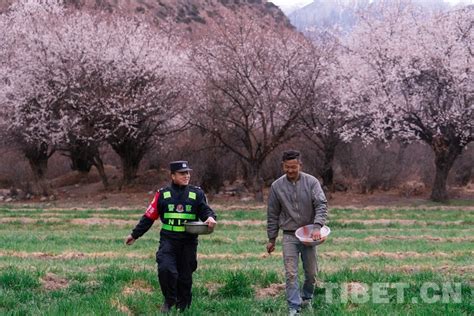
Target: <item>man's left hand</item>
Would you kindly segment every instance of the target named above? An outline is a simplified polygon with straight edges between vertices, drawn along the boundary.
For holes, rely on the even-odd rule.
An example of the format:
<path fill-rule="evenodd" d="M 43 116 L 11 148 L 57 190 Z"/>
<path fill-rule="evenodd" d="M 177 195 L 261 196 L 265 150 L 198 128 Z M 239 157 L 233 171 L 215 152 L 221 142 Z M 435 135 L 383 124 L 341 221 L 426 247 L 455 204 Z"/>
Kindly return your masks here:
<path fill-rule="evenodd" d="M 213 228 L 214 228 L 214 227 L 217 223 L 214 218 L 210 217 L 208 217 L 208 219 L 203 223 L 207 223 L 208 225 L 208 227 Z"/>

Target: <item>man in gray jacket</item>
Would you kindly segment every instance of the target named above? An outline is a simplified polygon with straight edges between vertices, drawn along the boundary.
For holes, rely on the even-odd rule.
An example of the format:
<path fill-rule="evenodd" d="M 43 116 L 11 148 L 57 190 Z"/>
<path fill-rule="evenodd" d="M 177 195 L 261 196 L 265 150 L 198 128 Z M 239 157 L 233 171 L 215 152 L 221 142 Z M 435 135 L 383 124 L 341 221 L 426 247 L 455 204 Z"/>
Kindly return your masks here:
<path fill-rule="evenodd" d="M 307 246 L 300 242 L 295 235 L 296 228 L 310 224 L 315 224 L 316 229 L 312 232 L 312 239 L 321 241 L 320 229 L 325 223 L 327 216 L 327 201 L 319 181 L 313 176 L 301 171 L 302 165 L 300 152 L 293 150 L 283 152 L 282 165 L 285 174 L 272 183 L 268 201 L 267 220 L 267 233 L 269 241 L 266 247 L 269 254 L 275 250 L 275 244 L 279 229 L 283 229 L 283 253 L 286 281 L 286 294 L 290 315 L 298 315 L 302 307 L 311 307 L 312 300 L 315 284 L 315 277 L 317 269 L 316 246 Z M 301 255 L 305 278 L 301 293 L 298 284 L 298 260 Z"/>

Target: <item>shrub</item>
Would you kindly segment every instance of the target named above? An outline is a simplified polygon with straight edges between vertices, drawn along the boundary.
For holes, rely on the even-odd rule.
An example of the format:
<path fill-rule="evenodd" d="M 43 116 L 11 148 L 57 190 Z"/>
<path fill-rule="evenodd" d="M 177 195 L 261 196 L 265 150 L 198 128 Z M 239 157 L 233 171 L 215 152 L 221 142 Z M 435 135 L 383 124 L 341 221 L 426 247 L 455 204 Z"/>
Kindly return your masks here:
<path fill-rule="evenodd" d="M 252 297 L 254 293 L 254 289 L 251 286 L 251 282 L 250 278 L 246 273 L 239 271 L 235 272 L 231 272 L 226 275 L 225 281 L 225 285 L 219 289 L 218 294 L 224 297 Z"/>
<path fill-rule="evenodd" d="M 27 271 L 18 270 L 12 267 L 10 267 L 0 273 L 0 287 L 5 289 L 18 290 L 22 290 L 26 289 L 30 290 L 39 287 L 40 285 L 38 278 L 32 275 L 32 274 L 36 275 L 36 273 L 27 272 Z"/>

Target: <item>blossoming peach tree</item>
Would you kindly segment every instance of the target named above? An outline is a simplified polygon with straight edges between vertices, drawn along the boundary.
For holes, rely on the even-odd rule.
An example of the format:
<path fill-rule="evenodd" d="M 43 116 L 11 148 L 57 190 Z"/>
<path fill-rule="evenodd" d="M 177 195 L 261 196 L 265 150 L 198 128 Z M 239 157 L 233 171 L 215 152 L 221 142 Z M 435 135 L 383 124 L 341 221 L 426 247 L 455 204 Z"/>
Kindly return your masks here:
<path fill-rule="evenodd" d="M 348 89 L 354 92 L 348 96 L 350 100 L 358 99 L 366 108 L 366 113 L 373 119 L 372 134 L 382 138 L 398 137 L 404 141 L 422 141 L 432 148 L 435 159 L 436 172 L 431 197 L 435 201 L 444 201 L 448 199 L 446 184 L 448 174 L 454 162 L 474 137 L 474 77 L 472 69 L 473 61 L 473 31 L 474 9 L 470 6 L 450 12 L 429 13 L 406 3 L 401 2 L 396 5 L 388 6 L 377 6 L 370 12 L 363 16 L 347 43 L 351 52 L 344 61 L 352 67 L 352 78 L 348 83 Z"/>
<path fill-rule="evenodd" d="M 101 144 L 108 143 L 122 160 L 124 182 L 129 182 L 135 177 L 140 161 L 158 139 L 172 130 L 179 120 L 179 107 L 174 105 L 182 96 L 185 68 L 181 66 L 186 57 L 180 52 L 172 35 L 156 27 L 126 16 L 71 10 L 63 6 L 61 1 L 20 1 L 13 6 L 10 11 L 0 17 L 0 23 L 8 26 L 2 34 L 5 45 L 1 46 L 2 61 L 0 70 L 2 89 L 0 99 L 2 106 L 3 122 L 7 124 L 9 135 L 15 135 L 16 143 L 22 143 L 25 154 L 30 161 L 37 179 L 44 177 L 48 158 L 56 148 L 72 152 L 78 146 L 87 147 L 85 159 L 97 167 L 103 176 L 103 183 L 108 184 L 98 150 Z M 27 154 L 32 146 L 34 154 Z"/>

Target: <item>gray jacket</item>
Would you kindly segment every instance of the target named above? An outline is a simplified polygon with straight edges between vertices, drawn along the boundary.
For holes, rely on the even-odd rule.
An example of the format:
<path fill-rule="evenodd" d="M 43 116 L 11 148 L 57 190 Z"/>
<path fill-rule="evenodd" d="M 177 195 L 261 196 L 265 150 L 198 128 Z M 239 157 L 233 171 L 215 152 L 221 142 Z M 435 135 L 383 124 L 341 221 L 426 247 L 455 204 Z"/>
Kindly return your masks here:
<path fill-rule="evenodd" d="M 267 218 L 267 234 L 270 241 L 274 241 L 278 235 L 279 228 L 285 231 L 293 231 L 302 226 L 315 223 L 321 227 L 325 224 L 327 216 L 327 200 L 319 182 L 315 177 L 304 172 L 300 172 L 300 177 L 294 184 L 288 180 L 285 174 L 272 183 L 268 201 Z"/>

